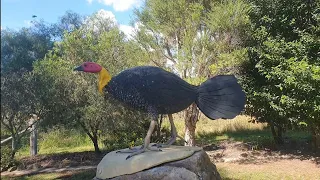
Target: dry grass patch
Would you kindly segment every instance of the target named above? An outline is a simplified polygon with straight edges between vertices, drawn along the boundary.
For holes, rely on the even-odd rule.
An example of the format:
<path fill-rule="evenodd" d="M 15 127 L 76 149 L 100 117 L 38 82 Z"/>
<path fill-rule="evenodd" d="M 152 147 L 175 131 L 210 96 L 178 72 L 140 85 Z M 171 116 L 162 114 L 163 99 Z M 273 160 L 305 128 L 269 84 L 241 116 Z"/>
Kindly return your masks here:
<path fill-rule="evenodd" d="M 252 118 L 248 116 L 240 115 L 230 120 L 217 119 L 219 120 L 211 120 L 207 118 L 202 118 L 197 122 L 196 129 L 196 133 L 197 137 L 198 137 L 204 134 L 209 134 L 219 136 L 223 136 L 227 133 L 235 133 L 246 132 L 259 131 L 263 131 L 266 129 L 267 125 L 266 123 L 252 123 L 248 122 L 253 119 Z M 184 119 L 178 116 L 174 116 L 174 122 L 176 126 L 179 135 L 184 136 L 185 126 Z M 170 124 L 166 117 L 163 122 L 163 127 L 171 129 L 170 128 Z"/>
<path fill-rule="evenodd" d="M 228 180 L 244 180 L 248 179 L 253 180 L 267 180 L 274 179 L 297 180 L 320 180 L 320 168 L 314 163 L 309 160 L 303 160 L 303 161 L 296 159 L 279 160 L 278 161 L 261 164 L 251 164 L 229 163 L 216 163 L 218 171 L 223 179 Z"/>

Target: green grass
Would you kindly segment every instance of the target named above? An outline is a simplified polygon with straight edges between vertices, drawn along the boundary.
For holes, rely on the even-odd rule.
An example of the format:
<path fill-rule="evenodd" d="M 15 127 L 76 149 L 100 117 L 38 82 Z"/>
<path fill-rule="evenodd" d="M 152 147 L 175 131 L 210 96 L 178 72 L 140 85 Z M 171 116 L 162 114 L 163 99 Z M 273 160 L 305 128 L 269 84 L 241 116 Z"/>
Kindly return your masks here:
<path fill-rule="evenodd" d="M 266 123 L 247 123 L 251 118 L 247 116 L 238 116 L 232 120 L 210 120 L 206 118 L 202 119 L 197 122 L 196 133 L 197 144 L 208 144 L 217 143 L 223 140 L 230 140 L 246 142 L 257 141 L 261 142 L 262 141 L 272 141 L 272 137 Z M 184 136 L 184 120 L 177 118 L 174 121 L 179 135 Z M 170 126 L 169 122 L 165 120 L 163 124 L 164 127 L 169 128 Z"/>
<path fill-rule="evenodd" d="M 320 179 L 320 171 L 312 164 L 300 164 L 296 161 L 293 162 L 287 161 L 285 162 L 281 162 L 262 165 L 250 164 L 252 165 L 242 165 L 231 163 L 218 163 L 216 164 L 218 172 L 223 180 L 247 180 L 245 179 L 260 180 L 280 179 L 287 180 L 313 180 Z"/>
<path fill-rule="evenodd" d="M 229 140 L 245 142 L 249 142 L 258 148 L 265 145 L 274 146 L 273 139 L 270 131 L 267 127 L 267 123 L 248 123 L 251 118 L 247 116 L 238 116 L 232 120 L 210 120 L 206 118 L 203 118 L 197 122 L 196 135 L 196 140 L 199 145 L 218 143 L 223 140 Z M 60 128 L 55 128 L 46 133 L 41 133 L 39 136 L 39 154 L 48 154 L 70 152 L 94 151 L 94 148 L 91 141 L 87 135 L 76 130 Z M 288 131 L 285 135 L 297 140 L 304 138 L 309 138 L 309 134 L 305 132 L 293 131 Z M 174 121 L 179 135 L 183 137 L 185 125 L 183 119 L 175 115 Z M 18 158 L 29 156 L 29 149 L 28 138 L 26 144 L 17 154 Z M 166 117 L 163 122 L 163 127 L 169 128 L 170 126 L 169 122 Z M 105 148 L 102 142 L 98 144 L 102 150 Z M 177 144 L 184 144 L 181 141 Z"/>
<path fill-rule="evenodd" d="M 248 116 L 241 115 L 231 120 L 221 120 L 223 119 L 215 120 L 210 120 L 206 118 L 200 119 L 196 126 L 196 141 L 198 145 L 216 144 L 220 141 L 226 140 L 237 141 L 248 143 L 250 143 L 254 149 L 260 149 L 264 147 L 274 148 L 276 145 L 274 142 L 271 132 L 266 123 L 249 123 L 248 121 L 253 120 Z M 299 141 L 303 139 L 311 139 L 310 133 L 303 131 L 287 131 L 283 136 L 288 137 L 292 140 L 295 140 Z M 185 127 L 184 120 L 178 117 L 174 117 L 174 122 L 176 126 L 178 134 L 184 137 L 184 129 Z M 163 123 L 163 127 L 169 128 L 171 126 L 166 118 Z M 179 141 L 181 145 L 184 142 Z"/>
<path fill-rule="evenodd" d="M 46 133 L 40 133 L 39 135 L 38 146 L 39 150 L 38 154 L 49 154 L 69 152 L 93 151 L 94 149 L 92 142 L 89 137 L 85 134 L 76 130 L 72 129 L 59 128 L 55 128 Z M 26 157 L 24 156 L 29 156 L 29 149 L 30 147 L 27 141 L 24 146 L 19 150 L 17 154 L 17 158 Z M 99 143 L 100 147 L 102 147 L 102 143 Z"/>
<path fill-rule="evenodd" d="M 60 173 L 49 173 L 32 175 L 28 176 L 18 177 L 1 177 L 2 180 L 54 180 L 52 179 L 59 180 L 66 180 L 64 179 L 73 180 L 89 180 L 93 178 L 96 174 L 95 170 L 87 170 L 85 171 L 68 172 Z"/>
<path fill-rule="evenodd" d="M 234 119 L 230 120 L 210 120 L 206 118 L 200 119 L 197 123 L 196 128 L 196 132 L 197 136 L 200 134 L 204 134 L 208 133 L 218 135 L 216 136 L 221 136 L 227 133 L 237 132 L 241 132 L 264 131 L 268 124 L 264 123 L 260 123 L 256 124 L 252 123 L 248 123 L 248 122 L 251 118 L 247 116 L 238 116 Z M 184 121 L 183 119 L 174 117 L 174 122 L 177 129 L 178 134 L 180 135 L 184 135 L 184 127 L 185 129 Z M 163 123 L 163 127 L 170 127 L 170 125 L 166 118 Z"/>
<path fill-rule="evenodd" d="M 294 180 L 295 178 L 289 175 L 284 174 L 274 173 L 259 171 L 260 172 L 254 171 L 252 172 L 248 171 L 244 171 L 238 172 L 240 171 L 234 171 L 228 168 L 222 168 L 218 166 L 217 167 L 218 171 L 220 174 L 222 180 L 244 180 L 248 179 L 253 180 L 261 180 L 280 179 L 290 179 Z"/>
<path fill-rule="evenodd" d="M 196 137 L 198 145 L 219 144 L 220 141 L 226 140 L 246 142 L 251 143 L 255 149 L 259 149 L 266 146 L 274 145 L 270 131 L 265 123 L 253 124 L 255 123 L 247 123 L 251 119 L 246 116 L 239 116 L 232 120 L 217 120 L 213 121 L 208 119 L 201 119 L 197 124 L 196 133 Z M 39 141 L 39 154 L 52 154 L 64 152 L 72 152 L 93 151 L 94 149 L 91 140 L 86 136 L 75 130 L 69 130 L 61 128 L 57 128 L 45 133 L 41 133 Z M 222 179 L 294 179 L 294 176 L 290 175 L 290 173 L 285 172 L 258 170 L 249 170 L 241 166 L 233 164 L 226 166 L 218 163 L 217 167 Z M 13 179 L 23 180 L 50 179 L 92 179 L 95 175 L 95 170 L 90 170 L 90 171 L 42 174 L 15 178 L 10 178 Z M 289 131 L 284 135 L 295 140 L 310 138 L 310 136 L 307 132 L 293 131 Z M 184 120 L 174 116 L 174 121 L 179 135 L 184 136 Z M 27 144 L 23 149 L 18 152 L 18 157 L 29 156 L 29 147 Z M 170 129 L 170 124 L 166 118 L 163 123 L 163 126 Z M 1 177 L 1 179 L 11 179 L 7 177 Z M 104 148 L 101 142 L 100 144 L 101 149 Z M 307 180 L 310 176 L 306 177 Z"/>

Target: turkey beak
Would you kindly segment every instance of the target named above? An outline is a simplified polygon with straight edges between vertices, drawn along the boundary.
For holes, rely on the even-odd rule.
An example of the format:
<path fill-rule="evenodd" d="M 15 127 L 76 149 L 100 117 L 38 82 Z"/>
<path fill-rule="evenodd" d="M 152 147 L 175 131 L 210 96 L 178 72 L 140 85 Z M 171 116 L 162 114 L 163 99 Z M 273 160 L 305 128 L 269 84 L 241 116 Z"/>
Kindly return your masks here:
<path fill-rule="evenodd" d="M 73 70 L 76 71 L 83 71 L 83 67 L 81 65 L 77 67 Z"/>

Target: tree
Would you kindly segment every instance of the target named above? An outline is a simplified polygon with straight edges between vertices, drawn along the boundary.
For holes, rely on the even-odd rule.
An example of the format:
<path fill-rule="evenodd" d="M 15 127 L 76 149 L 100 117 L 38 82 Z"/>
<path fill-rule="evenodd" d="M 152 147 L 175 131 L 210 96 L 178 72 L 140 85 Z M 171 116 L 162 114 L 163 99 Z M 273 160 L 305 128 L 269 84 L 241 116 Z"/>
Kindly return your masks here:
<path fill-rule="evenodd" d="M 21 140 L 26 133 L 29 126 L 28 121 L 30 118 L 30 114 L 34 113 L 39 114 L 37 103 L 30 71 L 32 71 L 32 63 L 37 60 L 43 58 L 49 49 L 53 48 L 53 43 L 50 38 L 48 27 L 44 22 L 36 22 L 29 28 L 23 28 L 18 31 L 8 30 L 10 29 L 1 30 L 1 123 L 2 127 L 12 138 L 12 143 L 9 160 L 12 161 L 16 153 L 19 149 L 21 145 Z"/>
<path fill-rule="evenodd" d="M 57 40 L 62 40 L 64 36 L 65 33 L 70 33 L 82 27 L 84 23 L 85 17 L 79 14 L 72 11 L 66 11 L 64 15 L 59 18 L 58 22 L 51 25 L 51 30 L 53 38 L 54 38 Z"/>
<path fill-rule="evenodd" d="M 23 28 L 19 31 L 15 31 L 7 29 L 1 31 L 1 69 L 2 69 L 1 73 L 12 72 L 17 72 L 23 70 L 32 71 L 32 63 L 37 60 L 43 58 L 49 49 L 53 48 L 53 43 L 50 38 L 50 33 L 44 30 L 48 29 L 44 23 L 39 22 L 34 24 L 36 25 L 29 28 Z"/>
<path fill-rule="evenodd" d="M 248 14 L 250 7 L 242 1 L 233 1 L 217 2 L 209 5 L 207 1 L 165 0 L 167 1 L 155 0 L 147 0 L 141 10 L 135 12 L 136 17 L 135 21 L 140 25 L 136 33 L 135 39 L 148 55 L 150 60 L 153 64 L 170 70 L 177 73 L 181 77 L 194 85 L 198 85 L 209 77 L 221 73 L 230 72 L 230 69 L 236 69 L 245 58 L 246 52 L 242 47 L 241 37 L 248 23 Z M 195 135 L 196 123 L 198 120 L 199 111 L 194 103 L 185 112 L 185 138 L 188 145 L 195 146 Z"/>
<path fill-rule="evenodd" d="M 97 77 L 94 75 L 90 76 L 72 72 L 74 67 L 86 61 L 95 61 L 106 67 L 111 74 L 115 74 L 124 69 L 134 66 L 139 63 L 142 53 L 139 52 L 139 47 L 136 43 L 128 41 L 115 24 L 103 24 L 103 26 L 98 26 L 84 24 L 83 26 L 69 33 L 65 33 L 63 41 L 55 43 L 54 50 L 47 54 L 45 59 L 34 64 L 34 77 L 38 87 L 40 87 L 37 94 L 41 94 L 39 101 L 42 105 L 41 107 L 48 112 L 43 118 L 46 125 L 58 123 L 79 127 L 89 136 L 93 143 L 96 152 L 100 152 L 98 140 L 102 134 L 116 134 L 120 135 L 118 125 L 129 118 L 123 114 L 130 113 L 132 120 L 137 122 L 126 122 L 132 127 L 136 127 L 130 132 L 122 132 L 126 138 L 131 134 L 142 130 L 137 126 L 142 124 L 148 120 L 143 114 L 135 112 L 135 115 L 121 106 L 114 103 L 110 100 L 105 100 L 97 90 Z M 88 17 L 89 22 L 97 22 L 93 19 L 97 16 Z M 99 25 L 101 21 L 106 22 L 110 22 L 110 20 L 97 19 Z M 115 116 L 119 118 L 116 122 Z M 122 112 L 120 115 L 115 112 Z"/>
<path fill-rule="evenodd" d="M 252 1 L 254 4 L 252 13 L 250 15 L 252 23 L 252 38 L 249 42 L 249 63 L 245 66 L 247 77 L 245 81 L 247 85 L 246 89 L 248 97 L 248 106 L 247 111 L 253 115 L 261 122 L 268 122 L 271 128 L 275 141 L 279 144 L 283 144 L 283 133 L 288 127 L 296 126 L 299 122 L 303 122 L 307 123 L 314 137 L 319 136 L 319 93 L 318 89 L 320 84 L 319 79 L 319 27 L 318 28 L 319 20 L 317 13 L 319 9 L 319 2 L 295 0 L 291 2 L 290 7 L 285 1 Z"/>
<path fill-rule="evenodd" d="M 28 75 L 28 73 L 22 75 L 15 73 L 11 73 L 10 76 L 1 76 L 1 124 L 9 133 L 12 138 L 11 142 L 12 142 L 10 158 L 12 161 L 14 158 L 16 153 L 19 149 L 21 145 L 21 138 L 26 134 L 28 127 L 29 129 L 28 121 L 30 118 L 30 114 L 34 112 L 33 105 L 35 99 L 34 95 L 32 91 L 32 84 Z"/>
<path fill-rule="evenodd" d="M 106 107 L 103 103 L 102 99 L 96 96 L 94 98 L 93 86 L 86 85 L 87 83 L 84 78 L 79 78 L 76 74 L 72 73 L 73 64 L 63 60 L 58 57 L 54 58 L 49 56 L 47 58 L 34 64 L 34 73 L 33 78 L 38 87 L 42 87 L 37 90 L 37 94 L 42 96 L 38 100 L 42 106 L 39 106 L 49 112 L 42 116 L 42 124 L 46 127 L 51 127 L 60 124 L 77 128 L 81 127 L 90 138 L 92 141 L 96 152 L 100 152 L 98 144 L 98 130 L 104 127 L 102 123 L 101 119 L 97 119 L 100 114 L 96 111 L 103 111 L 102 107 Z M 98 113 L 93 116 L 92 111 Z M 95 108 L 94 105 L 100 106 Z"/>

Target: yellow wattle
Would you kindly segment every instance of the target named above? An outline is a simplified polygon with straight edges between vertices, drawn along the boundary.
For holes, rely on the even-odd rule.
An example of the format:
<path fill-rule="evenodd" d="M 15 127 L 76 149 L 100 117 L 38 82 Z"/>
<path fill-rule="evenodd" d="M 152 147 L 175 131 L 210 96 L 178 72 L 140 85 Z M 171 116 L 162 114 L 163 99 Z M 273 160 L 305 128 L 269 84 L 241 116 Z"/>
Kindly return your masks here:
<path fill-rule="evenodd" d="M 103 69 L 99 72 L 99 76 L 98 89 L 101 94 L 103 94 L 103 88 L 108 84 L 111 79 L 111 76 L 108 71 L 105 68 L 101 68 Z"/>

